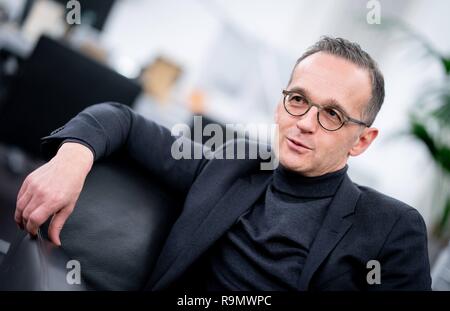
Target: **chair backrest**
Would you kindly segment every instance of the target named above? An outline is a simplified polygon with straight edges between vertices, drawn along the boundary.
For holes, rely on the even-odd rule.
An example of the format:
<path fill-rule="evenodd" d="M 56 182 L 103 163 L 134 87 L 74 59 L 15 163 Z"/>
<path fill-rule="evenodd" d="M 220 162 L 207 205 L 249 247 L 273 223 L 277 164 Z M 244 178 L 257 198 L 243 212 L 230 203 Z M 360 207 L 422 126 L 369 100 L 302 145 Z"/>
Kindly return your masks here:
<path fill-rule="evenodd" d="M 65 44 L 43 36 L 38 42 L 30 57 L 22 64 L 17 77 L 8 92 L 7 97 L 0 110 L 0 141 L 9 144 L 17 146 L 35 156 L 40 157 L 40 138 L 47 135 L 53 130 L 61 126 L 86 107 L 97 103 L 109 101 L 118 102 L 131 106 L 138 95 L 141 91 L 141 87 L 135 82 L 121 75 L 104 65 L 74 50 Z"/>
<path fill-rule="evenodd" d="M 62 246 L 69 258 L 77 260 L 81 263 L 83 277 L 89 285 L 96 289 L 119 290 L 128 290 L 141 289 L 147 281 L 170 229 L 181 211 L 183 201 L 179 201 L 179 196 L 159 181 L 155 176 L 151 176 L 126 156 L 117 154 L 104 161 L 96 164 L 87 179 L 75 210 L 67 222 L 61 235 Z"/>
<path fill-rule="evenodd" d="M 96 163 L 87 178 L 74 211 L 66 223 L 61 233 L 62 246 L 56 250 L 40 251 L 42 247 L 48 247 L 49 242 L 43 243 L 41 239 L 47 239 L 48 222 L 41 228 L 42 238 L 34 241 L 23 239 L 11 246 L 11 250 L 6 257 L 4 264 L 0 268 L 0 278 L 4 284 L 0 284 L 0 289 L 25 290 L 59 290 L 70 290 L 65 277 L 68 271 L 66 265 L 69 260 L 76 260 L 79 264 L 84 288 L 99 290 L 142 290 L 149 278 L 169 231 L 181 211 L 183 201 L 177 200 L 179 196 L 161 183 L 155 176 L 151 176 L 125 156 L 116 154 L 100 162 Z M 26 279 L 20 271 L 25 267 L 30 281 Z M 76 285 L 72 290 L 80 290 Z M 29 254 L 42 254 L 37 256 Z"/>
<path fill-rule="evenodd" d="M 45 290 L 60 291 L 79 291 L 88 289 L 83 282 L 67 282 L 68 270 L 64 268 L 70 260 L 58 247 L 42 237 L 33 238 L 23 232 L 19 232 L 15 240 L 4 261 L 0 266 L 0 291 L 41 291 Z"/>

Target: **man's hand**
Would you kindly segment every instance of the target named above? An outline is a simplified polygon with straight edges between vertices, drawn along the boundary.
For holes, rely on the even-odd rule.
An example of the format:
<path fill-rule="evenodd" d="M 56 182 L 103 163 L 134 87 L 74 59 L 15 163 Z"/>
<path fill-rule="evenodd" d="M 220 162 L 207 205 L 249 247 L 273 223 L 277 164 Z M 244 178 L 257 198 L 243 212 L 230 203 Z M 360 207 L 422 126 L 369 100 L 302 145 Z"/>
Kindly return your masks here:
<path fill-rule="evenodd" d="M 49 237 L 56 245 L 61 246 L 59 234 L 69 216 L 72 212 L 74 208 L 87 176 L 93 164 L 94 156 L 91 150 L 82 144 L 77 143 L 67 142 L 60 147 L 57 153 L 51 160 L 28 175 L 24 181 L 18 193 L 15 215 L 15 220 L 18 225 L 33 235 L 36 235 L 39 227 L 51 216 L 53 217 L 49 227 Z"/>

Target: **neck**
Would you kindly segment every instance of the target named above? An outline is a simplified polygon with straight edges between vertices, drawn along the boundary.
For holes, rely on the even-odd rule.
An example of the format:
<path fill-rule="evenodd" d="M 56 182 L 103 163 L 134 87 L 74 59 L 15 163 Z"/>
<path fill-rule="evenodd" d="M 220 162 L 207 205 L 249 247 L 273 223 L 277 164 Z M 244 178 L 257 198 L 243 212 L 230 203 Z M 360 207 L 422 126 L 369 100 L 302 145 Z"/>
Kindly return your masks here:
<path fill-rule="evenodd" d="M 307 197 L 321 197 L 334 195 L 335 192 L 346 174 L 348 167 L 346 164 L 342 169 L 316 176 L 309 176 L 287 169 L 281 165 L 275 170 L 274 177 L 274 186 L 279 190 L 293 195 Z"/>
<path fill-rule="evenodd" d="M 342 163 L 342 164 L 336 166 L 332 168 L 329 168 L 318 171 L 302 172 L 296 172 L 299 174 L 308 177 L 318 177 L 335 172 L 336 172 L 342 169 L 348 165 L 346 163 Z"/>

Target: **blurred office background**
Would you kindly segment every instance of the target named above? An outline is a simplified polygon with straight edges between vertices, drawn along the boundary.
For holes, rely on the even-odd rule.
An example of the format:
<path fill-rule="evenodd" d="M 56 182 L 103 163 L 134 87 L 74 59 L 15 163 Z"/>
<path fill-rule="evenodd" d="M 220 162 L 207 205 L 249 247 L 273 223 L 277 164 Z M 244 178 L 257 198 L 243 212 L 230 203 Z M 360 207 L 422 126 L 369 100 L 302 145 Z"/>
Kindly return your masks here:
<path fill-rule="evenodd" d="M 344 0 L 299 1 L 237 0 L 109 0 L 81 1 L 81 24 L 70 25 L 67 20 L 74 7 L 64 0 L 0 0 L 0 141 L 4 166 L 0 171 L 0 193 L 5 197 L 14 197 L 15 189 L 6 178 L 19 182 L 24 174 L 40 163 L 38 138 L 61 125 L 83 108 L 99 101 L 116 100 L 128 105 L 144 115 L 170 128 L 177 123 L 193 124 L 193 115 L 204 115 L 205 122 L 230 123 L 272 123 L 275 107 L 288 80 L 293 65 L 302 52 L 323 35 L 340 36 L 357 42 L 377 60 L 385 76 L 386 100 L 374 125 L 380 129 L 379 137 L 364 155 L 350 160 L 349 174 L 356 183 L 367 185 L 407 203 L 419 210 L 428 225 L 430 244 L 430 258 L 441 289 L 450 285 L 450 260 L 445 249 L 448 240 L 449 188 L 448 177 L 449 161 L 434 153 L 435 149 L 446 150 L 449 140 L 438 136 L 439 148 L 430 143 L 425 134 L 441 135 L 442 124 L 438 122 L 430 126 L 439 130 L 426 132 L 413 121 L 412 114 L 419 116 L 429 108 L 420 106 L 429 102 L 434 108 L 448 94 L 449 84 L 445 68 L 450 72 L 450 65 L 438 57 L 450 55 L 450 21 L 444 13 L 450 11 L 450 2 L 444 0 L 378 1 Z M 367 16 L 374 9 L 373 2 L 380 4 L 380 24 L 368 22 Z M 7 242 L 3 241 L 3 250 L 7 252 Z"/>

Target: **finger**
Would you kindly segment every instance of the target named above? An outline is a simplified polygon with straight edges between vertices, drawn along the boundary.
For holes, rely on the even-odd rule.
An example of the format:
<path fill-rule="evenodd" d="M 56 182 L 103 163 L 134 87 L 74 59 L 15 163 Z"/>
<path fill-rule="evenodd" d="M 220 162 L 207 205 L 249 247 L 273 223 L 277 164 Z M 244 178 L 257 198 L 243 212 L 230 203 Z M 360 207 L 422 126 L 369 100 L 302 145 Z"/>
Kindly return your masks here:
<path fill-rule="evenodd" d="M 23 224 L 22 214 L 24 209 L 28 203 L 31 198 L 31 193 L 27 190 L 29 190 L 29 174 L 24 180 L 21 186 L 17 195 L 16 204 L 16 208 L 14 218 L 16 222 L 22 230 L 24 229 Z M 23 195 L 28 194 L 25 196 Z"/>
<path fill-rule="evenodd" d="M 25 209 L 31 200 L 33 196 L 34 195 L 30 192 L 25 192 L 18 200 L 16 204 L 16 208 L 14 218 L 17 224 L 22 224 L 23 220 L 22 217 Z"/>
<path fill-rule="evenodd" d="M 32 195 L 32 197 L 28 203 L 23 211 L 21 216 L 22 220 L 22 225 L 23 223 L 25 227 L 29 220 L 30 216 L 40 205 L 44 203 L 43 199 L 38 195 Z"/>
<path fill-rule="evenodd" d="M 60 233 L 65 223 L 71 212 L 71 207 L 66 207 L 54 215 L 51 222 L 48 230 L 48 234 L 52 242 L 59 246 L 61 246 L 60 235 Z"/>
<path fill-rule="evenodd" d="M 26 229 L 30 234 L 35 235 L 36 235 L 40 226 L 50 217 L 51 213 L 51 212 L 42 205 L 40 205 L 31 213 L 26 224 Z"/>
<path fill-rule="evenodd" d="M 18 200 L 26 191 L 27 191 L 29 183 L 27 178 L 26 177 L 22 184 L 17 195 Z"/>

